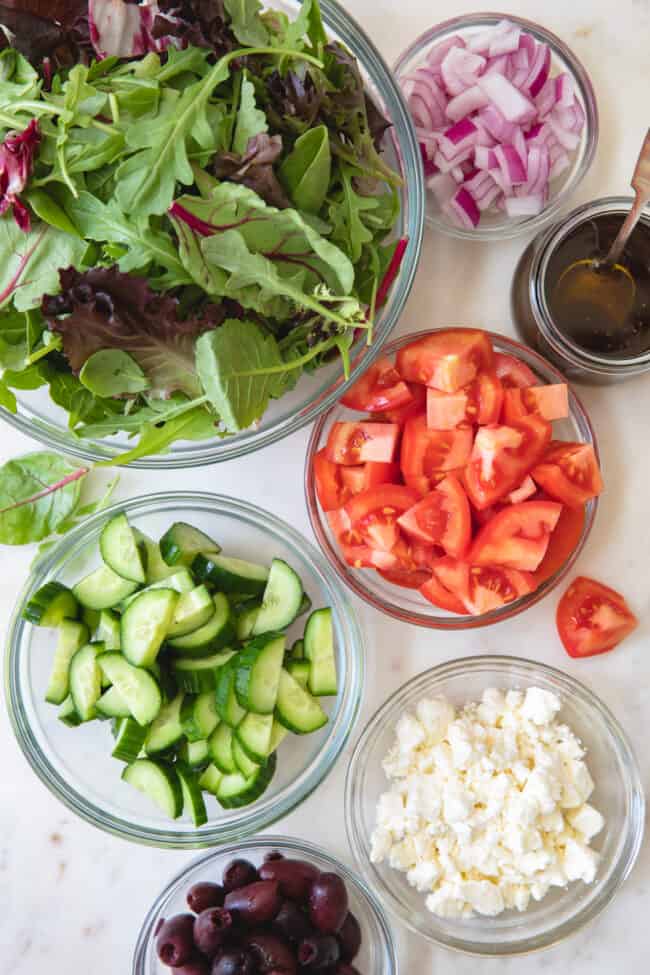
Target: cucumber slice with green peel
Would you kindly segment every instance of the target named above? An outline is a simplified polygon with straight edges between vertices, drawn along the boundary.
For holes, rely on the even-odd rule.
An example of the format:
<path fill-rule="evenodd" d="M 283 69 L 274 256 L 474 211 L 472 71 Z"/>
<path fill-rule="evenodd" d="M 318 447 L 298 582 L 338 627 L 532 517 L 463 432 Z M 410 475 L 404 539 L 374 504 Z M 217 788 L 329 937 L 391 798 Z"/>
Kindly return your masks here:
<path fill-rule="evenodd" d="M 148 667 L 155 661 L 172 621 L 179 598 L 178 593 L 173 590 L 161 588 L 144 592 L 138 595 L 123 613 L 121 620 L 121 637 L 122 651 L 127 660 L 135 666 Z"/>
<path fill-rule="evenodd" d="M 184 696 L 181 691 L 172 701 L 162 706 L 156 717 L 148 728 L 144 744 L 145 752 L 149 755 L 160 754 L 179 742 L 183 736 L 183 730 L 181 722 L 181 710 Z"/>
<path fill-rule="evenodd" d="M 175 569 L 173 573 L 167 577 L 151 584 L 123 600 L 120 606 L 120 610 L 124 612 L 133 600 L 143 593 L 160 589 L 168 589 L 173 590 L 179 594 L 191 592 L 195 587 L 194 581 L 191 575 L 187 569 L 182 567 Z"/>
<path fill-rule="evenodd" d="M 236 669 L 239 654 L 232 657 L 227 667 L 224 667 L 217 682 L 215 694 L 215 702 L 217 713 L 220 719 L 232 728 L 236 728 L 246 714 L 245 710 L 239 705 L 235 691 Z"/>
<path fill-rule="evenodd" d="M 235 633 L 234 616 L 228 600 L 224 594 L 218 593 L 213 598 L 213 614 L 205 624 L 187 635 L 169 639 L 168 644 L 179 654 L 199 657 L 209 655 L 230 645 L 234 639 Z"/>
<path fill-rule="evenodd" d="M 203 768 L 210 764 L 210 754 L 208 742 L 206 739 L 195 741 L 183 741 L 178 748 L 178 754 L 179 758 L 192 768 Z"/>
<path fill-rule="evenodd" d="M 93 610 L 86 607 L 81 607 L 81 619 L 88 628 L 89 632 L 93 637 L 99 625 L 101 612 L 97 610 Z"/>
<path fill-rule="evenodd" d="M 231 594 L 260 595 L 264 592 L 269 574 L 267 567 L 239 559 L 207 553 L 201 553 L 196 556 L 191 565 L 192 572 L 198 580 L 212 584 L 218 591 Z"/>
<path fill-rule="evenodd" d="M 232 752 L 232 747 L 233 731 L 229 726 L 224 723 L 220 723 L 208 740 L 210 754 L 212 761 L 221 772 L 225 774 L 235 772 L 237 769 Z"/>
<path fill-rule="evenodd" d="M 312 607 L 312 601 L 308 594 L 303 591 L 302 597 L 298 611 L 297 616 L 300 616 L 309 611 Z"/>
<path fill-rule="evenodd" d="M 303 688 L 307 688 L 310 674 L 310 663 L 306 660 L 290 660 L 286 665 L 286 669 Z"/>
<path fill-rule="evenodd" d="M 183 811 L 190 816 L 195 827 L 199 827 L 205 824 L 208 818 L 204 800 L 196 773 L 188 766 L 181 762 L 176 762 L 174 767 L 181 785 L 183 800 Z"/>
<path fill-rule="evenodd" d="M 209 764 L 202 773 L 198 781 L 200 788 L 215 796 L 216 796 L 220 783 L 223 777 L 223 773 L 218 770 L 214 764 Z"/>
<path fill-rule="evenodd" d="M 138 759 L 125 768 L 122 774 L 122 779 L 144 794 L 162 810 L 169 818 L 176 819 L 182 814 L 183 806 L 183 798 L 181 784 L 173 766 L 159 760 L 147 759 Z"/>
<path fill-rule="evenodd" d="M 181 713 L 181 722 L 185 737 L 191 742 L 209 738 L 216 728 L 219 722 L 219 718 L 216 708 L 215 691 L 207 691 L 197 696 L 187 696 L 184 701 Z"/>
<path fill-rule="evenodd" d="M 138 529 L 134 527 L 134 534 L 141 552 L 146 571 L 146 580 L 147 584 L 152 584 L 163 580 L 175 574 L 178 567 L 171 567 L 163 560 L 158 543 L 147 536 Z"/>
<path fill-rule="evenodd" d="M 309 679 L 308 685 L 310 693 L 316 696 L 330 696 L 338 694 L 337 676 L 332 619 L 332 612 L 330 608 L 323 608 L 312 613 L 307 621 L 304 637 L 304 646 L 305 658 L 310 662 Z"/>
<path fill-rule="evenodd" d="M 305 655 L 304 650 L 304 639 L 297 639 L 292 646 L 290 652 L 290 658 L 296 660 L 303 659 Z"/>
<path fill-rule="evenodd" d="M 112 609 L 124 599 L 138 589 L 138 583 L 124 579 L 107 566 L 104 565 L 89 574 L 73 587 L 72 591 L 76 599 L 85 607 L 96 610 Z"/>
<path fill-rule="evenodd" d="M 168 634 L 169 638 L 181 637 L 196 631 L 210 620 L 215 613 L 214 601 L 208 590 L 203 584 L 180 596 Z"/>
<path fill-rule="evenodd" d="M 103 527 L 99 541 L 99 547 L 103 561 L 107 566 L 124 579 L 140 584 L 144 584 L 146 580 L 145 570 L 137 538 L 124 513 L 119 513 L 111 518 Z"/>
<path fill-rule="evenodd" d="M 276 558 L 271 564 L 268 581 L 264 591 L 261 608 L 253 629 L 253 634 L 258 635 L 283 630 L 293 622 L 299 613 L 303 595 L 303 587 L 300 579 L 294 570 L 284 561 Z"/>
<path fill-rule="evenodd" d="M 121 649 L 120 622 L 119 616 L 114 612 L 110 610 L 104 610 L 100 612 L 98 623 L 96 629 L 96 639 L 104 642 L 107 651 L 116 651 Z"/>
<path fill-rule="evenodd" d="M 245 753 L 250 760 L 258 764 L 264 764 L 270 753 L 270 746 L 274 720 L 272 715 L 261 715 L 249 713 L 236 728 L 234 733 Z"/>
<path fill-rule="evenodd" d="M 131 716 L 131 712 L 125 700 L 116 687 L 110 686 L 101 696 L 97 702 L 96 709 L 98 715 L 105 718 L 121 718 Z"/>
<path fill-rule="evenodd" d="M 69 676 L 70 666 L 73 656 L 89 641 L 89 630 L 85 624 L 68 619 L 63 619 L 59 625 L 59 634 L 45 697 L 46 702 L 53 704 L 62 704 L 69 695 Z"/>
<path fill-rule="evenodd" d="M 140 725 L 148 725 L 157 717 L 162 705 L 162 698 L 159 686 L 150 672 L 146 669 L 134 666 L 127 661 L 121 654 L 113 652 L 102 654 L 99 659 L 99 666 L 120 694 L 129 708 L 131 714 Z"/>
<path fill-rule="evenodd" d="M 218 554 L 222 548 L 208 536 L 195 527 L 183 522 L 175 522 L 160 539 L 159 546 L 162 557 L 169 566 L 180 564 L 190 566 L 195 558 L 199 553 L 211 553 Z"/>
<path fill-rule="evenodd" d="M 58 719 L 64 724 L 69 727 L 78 727 L 83 723 L 76 711 L 71 695 L 69 695 L 62 704 L 57 715 Z"/>
<path fill-rule="evenodd" d="M 112 757 L 130 764 L 137 759 L 142 749 L 146 735 L 146 728 L 141 727 L 131 716 L 116 719 L 114 730 L 115 744 L 111 753 Z"/>
<path fill-rule="evenodd" d="M 63 619 L 76 619 L 79 614 L 79 607 L 78 600 L 72 591 L 62 584 L 55 581 L 50 581 L 40 588 L 29 600 L 22 613 L 23 618 L 32 624 L 45 627 L 58 627 Z"/>
<path fill-rule="evenodd" d="M 82 721 L 87 721 L 96 717 L 96 704 L 101 695 L 101 671 L 97 662 L 98 652 L 97 645 L 87 644 L 75 653 L 71 660 L 69 670 L 69 684 L 71 697 L 76 711 Z"/>
<path fill-rule="evenodd" d="M 245 710 L 260 714 L 272 714 L 275 708 L 279 681 L 284 658 L 285 638 L 280 634 L 266 634 L 252 640 L 239 652 L 235 681 L 235 688 L 238 702 Z"/>
<path fill-rule="evenodd" d="M 259 770 L 260 764 L 252 761 L 248 756 L 242 747 L 235 735 L 232 742 L 232 755 L 237 769 L 245 778 L 249 778 L 254 775 Z"/>
<path fill-rule="evenodd" d="M 239 642 L 244 642 L 250 638 L 261 606 L 257 604 L 249 607 L 243 610 L 238 614 L 236 624 L 236 637 Z"/>
<path fill-rule="evenodd" d="M 269 755 L 274 753 L 290 732 L 288 730 L 276 720 L 273 721 L 273 722 L 269 746 Z"/>
<path fill-rule="evenodd" d="M 284 669 L 281 674 L 276 709 L 276 719 L 290 731 L 296 734 L 307 734 L 317 731 L 329 721 L 318 700 L 305 690 L 291 674 Z"/>
<path fill-rule="evenodd" d="M 262 795 L 273 778 L 276 766 L 276 758 L 273 754 L 265 766 L 261 766 L 253 776 L 246 778 L 240 773 L 223 776 L 218 785 L 216 792 L 216 796 L 223 809 L 232 809 L 241 807 L 252 803 Z"/>
<path fill-rule="evenodd" d="M 180 689 L 192 694 L 197 694 L 216 688 L 222 669 L 234 655 L 234 651 L 223 651 L 203 658 L 175 658 L 172 665 L 174 677 Z"/>

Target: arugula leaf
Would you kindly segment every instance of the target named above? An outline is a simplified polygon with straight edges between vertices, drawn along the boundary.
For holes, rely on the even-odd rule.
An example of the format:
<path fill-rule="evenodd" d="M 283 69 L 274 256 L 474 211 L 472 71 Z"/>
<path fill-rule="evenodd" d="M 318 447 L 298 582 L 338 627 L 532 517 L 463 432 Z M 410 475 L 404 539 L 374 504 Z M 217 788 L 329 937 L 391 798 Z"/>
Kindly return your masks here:
<path fill-rule="evenodd" d="M 23 368 L 29 351 L 28 343 L 27 320 L 25 313 L 17 311 L 10 305 L 0 312 L 0 366 L 5 369 L 14 370 L 19 370 Z"/>
<path fill-rule="evenodd" d="M 88 423 L 78 427 L 75 432 L 78 436 L 89 439 L 98 439 L 124 432 L 132 436 L 138 433 L 148 424 L 154 425 L 167 422 L 191 411 L 207 402 L 207 397 L 203 396 L 193 400 L 189 400 L 179 394 L 171 396 L 168 400 L 151 400 L 148 405 L 133 409 L 130 413 L 126 414 L 121 413 L 93 423 Z"/>
<path fill-rule="evenodd" d="M 264 112 L 256 108 L 255 97 L 255 88 L 251 81 L 244 75 L 242 79 L 240 94 L 240 102 L 236 120 L 235 133 L 233 141 L 233 151 L 240 155 L 244 153 L 251 139 L 268 131 L 266 117 Z"/>
<path fill-rule="evenodd" d="M 139 393 L 149 388 L 149 383 L 143 371 L 130 354 L 118 349 L 101 349 L 88 358 L 80 371 L 79 378 L 82 384 L 93 394 L 100 397 L 116 397 Z"/>
<path fill-rule="evenodd" d="M 144 424 L 137 446 L 109 460 L 98 463 L 97 467 L 112 466 L 116 464 L 125 465 L 149 455 L 161 453 L 167 450 L 171 444 L 178 440 L 197 440 L 208 439 L 218 435 L 217 419 L 200 405 L 173 419 L 166 420 L 158 425 L 151 423 Z"/>
<path fill-rule="evenodd" d="M 268 33 L 259 16 L 262 7 L 258 0 L 224 0 L 224 6 L 231 19 L 231 28 L 240 44 L 254 47 L 268 44 Z"/>
<path fill-rule="evenodd" d="M 327 195 L 331 177 L 331 156 L 327 126 L 321 125 L 307 131 L 297 139 L 291 152 L 285 159 L 280 168 L 280 176 L 294 204 L 298 209 L 313 213 L 318 213 Z"/>
<path fill-rule="evenodd" d="M 52 401 L 66 411 L 69 415 L 68 422 L 69 428 L 73 429 L 80 422 L 98 421 L 120 408 L 120 403 L 109 399 L 100 399 L 83 386 L 77 376 L 68 371 L 56 369 L 47 361 L 43 361 L 40 365 L 40 374 L 49 385 L 49 393 Z"/>
<path fill-rule="evenodd" d="M 305 36 L 308 32 L 312 16 L 312 0 L 303 0 L 295 20 L 289 22 L 286 30 L 282 36 L 281 40 L 283 45 L 296 50 Z"/>
<path fill-rule="evenodd" d="M 7 410 L 14 415 L 17 411 L 17 401 L 15 395 L 3 379 L 0 379 L 0 406 Z"/>
<path fill-rule="evenodd" d="M 82 236 L 79 231 L 56 201 L 44 190 L 37 187 L 32 187 L 27 189 L 23 195 L 39 219 L 57 229 L 77 237 Z"/>
<path fill-rule="evenodd" d="M 378 209 L 378 199 L 373 196 L 361 196 L 354 191 L 352 183 L 352 175 L 349 168 L 342 167 L 342 186 L 340 191 L 334 198 L 329 207 L 329 218 L 333 226 L 332 239 L 342 245 L 355 264 L 360 260 L 364 245 L 373 240 L 373 231 L 368 228 L 365 221 L 369 212 Z"/>
<path fill-rule="evenodd" d="M 34 225 L 29 233 L 25 234 L 16 225 L 13 220 L 6 217 L 0 219 L 0 309 L 13 299 L 16 310 L 25 311 L 39 305 L 43 294 L 58 290 L 58 268 L 81 265 L 87 246 L 82 240 L 46 224 L 39 223 Z"/>
<path fill-rule="evenodd" d="M 60 525 L 68 519 L 78 505 L 80 496 L 80 480 L 88 474 L 88 468 L 76 468 L 57 455 L 49 452 L 41 451 L 13 459 L 0 467 L 0 544 L 19 545 L 42 540 L 58 530 Z"/>

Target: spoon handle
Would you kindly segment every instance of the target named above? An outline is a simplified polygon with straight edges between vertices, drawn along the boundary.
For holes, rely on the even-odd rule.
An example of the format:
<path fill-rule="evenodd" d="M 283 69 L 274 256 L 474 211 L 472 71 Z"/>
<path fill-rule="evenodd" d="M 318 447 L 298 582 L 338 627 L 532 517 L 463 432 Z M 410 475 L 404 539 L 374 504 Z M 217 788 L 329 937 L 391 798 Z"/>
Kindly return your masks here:
<path fill-rule="evenodd" d="M 631 184 L 635 192 L 635 201 L 619 231 L 615 240 L 606 258 L 605 263 L 611 266 L 617 263 L 630 236 L 641 216 L 643 208 L 650 200 L 650 128 L 644 140 L 637 162 L 632 179 Z"/>

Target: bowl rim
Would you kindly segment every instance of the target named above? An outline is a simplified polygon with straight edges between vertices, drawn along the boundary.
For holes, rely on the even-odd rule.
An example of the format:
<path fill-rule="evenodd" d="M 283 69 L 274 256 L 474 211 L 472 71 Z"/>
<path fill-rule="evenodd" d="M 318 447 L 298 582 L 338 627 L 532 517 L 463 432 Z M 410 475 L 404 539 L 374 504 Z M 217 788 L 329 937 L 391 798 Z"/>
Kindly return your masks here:
<path fill-rule="evenodd" d="M 381 931 L 384 954 L 387 960 L 387 970 L 372 975 L 397 975 L 399 966 L 389 919 L 380 900 L 362 876 L 323 848 L 306 840 L 275 834 L 262 834 L 208 852 L 186 864 L 176 872 L 152 904 L 142 924 L 133 953 L 132 975 L 149 975 L 145 968 L 146 954 L 155 920 L 166 898 L 178 887 L 189 872 L 208 863 L 212 860 L 223 856 L 244 854 L 260 848 L 272 847 L 308 856 L 313 855 L 327 862 L 340 875 L 347 885 L 352 886 L 360 897 L 368 906 Z"/>
<path fill-rule="evenodd" d="M 595 919 L 614 899 L 634 867 L 643 843 L 646 802 L 639 765 L 629 737 L 611 710 L 599 696 L 580 680 L 554 666 L 529 658 L 503 654 L 485 653 L 448 660 L 416 675 L 391 693 L 369 719 L 358 738 L 348 764 L 345 785 L 345 818 L 346 830 L 356 868 L 367 883 L 370 864 L 362 855 L 362 847 L 359 837 L 360 827 L 356 819 L 355 776 L 367 744 L 376 730 L 395 720 L 388 715 L 414 691 L 421 690 L 424 695 L 431 684 L 473 670 L 492 669 L 511 676 L 514 668 L 533 682 L 539 673 L 558 686 L 560 695 L 577 698 L 600 715 L 607 729 L 616 752 L 628 773 L 629 810 L 626 843 L 621 847 L 619 859 L 607 885 L 589 905 L 545 934 L 522 939 L 511 946 L 491 946 L 458 938 L 436 936 L 417 927 L 409 914 L 399 908 L 397 899 L 383 889 L 377 893 L 378 898 L 392 916 L 400 921 L 412 932 L 429 942 L 460 953 L 483 957 L 506 957 L 529 954 L 557 945 Z"/>
<path fill-rule="evenodd" d="M 51 793 L 76 815 L 92 825 L 118 837 L 154 847 L 192 850 L 221 845 L 267 828 L 299 806 L 329 775 L 355 727 L 364 693 L 365 647 L 362 633 L 345 591 L 320 552 L 296 529 L 266 510 L 242 500 L 207 492 L 170 491 L 118 501 L 88 518 L 67 534 L 38 561 L 16 600 L 5 642 L 5 696 L 11 727 L 20 748 L 32 769 Z M 114 514 L 124 512 L 134 517 L 164 510 L 190 509 L 194 506 L 246 523 L 280 538 L 289 546 L 298 550 L 310 566 L 334 605 L 342 635 L 342 647 L 348 672 L 346 684 L 337 698 L 339 711 L 319 752 L 277 795 L 266 809 L 255 803 L 238 810 L 238 817 L 226 823 L 210 823 L 196 831 L 178 831 L 173 828 L 149 828 L 106 811 L 78 791 L 79 783 L 73 787 L 45 753 L 40 740 L 33 732 L 24 706 L 21 663 L 27 646 L 23 636 L 29 624 L 21 618 L 21 612 L 29 596 L 86 546 L 88 536 Z"/>
<path fill-rule="evenodd" d="M 324 427 L 337 408 L 336 403 L 315 422 L 307 445 L 304 472 L 304 489 L 307 508 L 312 530 L 326 558 L 341 580 L 358 596 L 379 611 L 398 620 L 432 629 L 449 630 L 462 630 L 488 626 L 511 618 L 531 607 L 551 593 L 571 570 L 586 544 L 592 529 L 599 505 L 599 498 L 592 499 L 585 507 L 585 520 L 581 537 L 576 547 L 562 566 L 531 593 L 500 608 L 478 616 L 437 616 L 427 613 L 404 609 L 397 601 L 389 602 L 376 595 L 363 582 L 363 574 L 352 570 L 343 560 L 330 540 L 324 524 L 324 518 L 316 494 L 313 473 L 313 458 L 319 447 Z M 505 335 L 482 329 L 491 338 L 496 350 L 521 358 L 542 374 L 550 374 L 556 383 L 565 383 L 569 388 L 570 417 L 575 414 L 586 430 L 598 460 L 600 456 L 595 432 L 585 407 L 566 377 L 551 363 L 533 349 Z M 383 354 L 389 356 L 406 344 L 441 331 L 475 331 L 457 326 L 445 326 L 438 328 L 409 332 L 399 336 L 384 347 Z"/>
<path fill-rule="evenodd" d="M 366 32 L 337 0 L 321 0 L 321 10 L 325 26 L 347 45 L 357 59 L 372 88 L 378 92 L 392 124 L 389 136 L 403 172 L 403 211 L 406 215 L 403 231 L 408 240 L 399 272 L 391 287 L 384 313 L 375 323 L 373 344 L 368 347 L 361 338 L 355 344 L 348 378 L 339 370 L 336 376 L 314 391 L 314 397 L 262 431 L 250 429 L 231 437 L 196 442 L 193 446 L 137 459 L 129 463 L 130 467 L 149 470 L 185 469 L 228 461 L 259 450 L 281 440 L 312 422 L 338 398 L 380 354 L 383 346 L 398 322 L 413 286 L 421 253 L 425 219 L 425 193 L 419 146 L 410 114 L 401 90 L 388 64 Z M 119 445 L 100 441 L 84 440 L 69 433 L 63 424 L 53 424 L 35 414 L 20 403 L 15 414 L 0 406 L 0 417 L 31 439 L 81 459 L 93 461 L 110 461 L 134 445 Z"/>
<path fill-rule="evenodd" d="M 521 27 L 550 46 L 553 55 L 558 53 L 567 63 L 580 90 L 585 109 L 586 121 L 582 143 L 585 148 L 584 155 L 577 168 L 539 214 L 496 226 L 475 227 L 470 230 L 450 223 L 431 214 L 430 209 L 425 199 L 425 222 L 434 229 L 457 239 L 481 241 L 509 240 L 526 233 L 535 233 L 555 218 L 567 204 L 584 179 L 592 165 L 598 145 L 600 125 L 596 93 L 588 73 L 581 60 L 569 46 L 556 34 L 535 21 L 507 12 L 481 11 L 474 13 L 462 14 L 438 23 L 420 34 L 398 57 L 392 67 L 397 80 L 408 67 L 411 60 L 418 57 L 443 34 L 454 31 L 461 31 L 492 24 L 505 19 Z"/>

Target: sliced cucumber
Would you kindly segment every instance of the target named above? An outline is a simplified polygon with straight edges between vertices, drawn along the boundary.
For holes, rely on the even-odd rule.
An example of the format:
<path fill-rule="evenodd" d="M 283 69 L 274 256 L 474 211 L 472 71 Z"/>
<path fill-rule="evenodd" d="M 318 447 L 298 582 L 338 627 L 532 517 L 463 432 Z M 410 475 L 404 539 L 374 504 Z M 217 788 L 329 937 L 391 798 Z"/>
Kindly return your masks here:
<path fill-rule="evenodd" d="M 287 663 L 286 668 L 288 671 L 303 688 L 307 688 L 310 675 L 310 663 L 306 660 L 292 660 Z"/>
<path fill-rule="evenodd" d="M 223 776 L 216 789 L 216 797 L 224 809 L 238 808 L 250 804 L 261 796 L 268 786 L 272 779 L 275 771 L 276 763 L 275 755 L 272 755 L 267 764 L 260 767 L 250 778 L 246 778 L 240 773 Z"/>
<path fill-rule="evenodd" d="M 98 653 L 97 645 L 87 644 L 74 654 L 70 663 L 69 674 L 69 685 L 73 703 L 76 711 L 82 721 L 88 721 L 96 716 L 96 704 L 101 695 L 101 672 L 97 661 Z"/>
<path fill-rule="evenodd" d="M 219 719 L 216 708 L 215 691 L 207 691 L 197 696 L 187 696 L 183 704 L 181 715 L 181 721 L 185 737 L 191 742 L 209 738 L 219 723 Z"/>
<path fill-rule="evenodd" d="M 291 624 L 299 613 L 303 595 L 302 583 L 295 571 L 284 561 L 276 558 L 272 562 L 266 587 L 264 591 L 262 605 L 253 629 L 253 634 L 258 635 L 283 630 Z"/>
<path fill-rule="evenodd" d="M 148 725 L 157 717 L 162 705 L 162 698 L 159 686 L 153 676 L 146 669 L 133 666 L 120 653 L 105 653 L 99 657 L 99 666 L 120 694 L 129 708 L 131 714 L 141 726 Z"/>
<path fill-rule="evenodd" d="M 184 522 L 175 522 L 162 537 L 159 544 L 161 555 L 165 562 L 170 566 L 178 564 L 189 566 L 200 552 L 218 554 L 222 548 L 208 536 L 196 528 Z"/>
<path fill-rule="evenodd" d="M 307 612 L 311 609 L 312 605 L 312 601 L 308 594 L 303 591 L 302 597 L 298 611 L 297 616 L 300 616 Z"/>
<path fill-rule="evenodd" d="M 238 703 L 246 710 L 259 714 L 272 714 L 275 708 L 281 671 L 284 658 L 285 639 L 283 635 L 267 634 L 253 640 L 245 646 L 238 656 L 235 685 Z"/>
<path fill-rule="evenodd" d="M 180 596 L 168 634 L 169 638 L 176 638 L 192 633 L 208 622 L 214 614 L 215 610 L 213 599 L 205 585 L 201 585 Z"/>
<path fill-rule="evenodd" d="M 236 626 L 236 637 L 240 642 L 244 642 L 250 638 L 260 609 L 260 605 L 256 604 L 242 610 L 237 617 Z"/>
<path fill-rule="evenodd" d="M 154 589 L 139 594 L 123 613 L 121 621 L 121 634 L 122 652 L 129 662 L 136 666 L 150 667 L 156 658 L 171 624 L 178 601 L 178 593 L 169 589 Z"/>
<path fill-rule="evenodd" d="M 138 587 L 138 583 L 124 579 L 113 571 L 110 567 L 104 565 L 85 577 L 73 587 L 73 594 L 82 606 L 99 611 L 113 608 L 128 596 L 135 592 Z"/>
<path fill-rule="evenodd" d="M 68 727 L 77 727 L 82 724 L 82 721 L 75 709 L 74 703 L 71 695 L 69 695 L 62 704 L 57 715 L 58 719 Z"/>
<path fill-rule="evenodd" d="M 310 615 L 305 628 L 304 643 L 305 658 L 309 661 L 310 665 L 308 686 L 311 694 L 318 696 L 329 696 L 338 694 L 337 677 L 332 618 L 332 612 L 330 608 L 318 609 Z"/>
<path fill-rule="evenodd" d="M 248 756 L 242 747 L 238 739 L 234 737 L 232 743 L 232 755 L 237 769 L 246 779 L 252 776 L 258 771 L 260 764 L 252 761 Z"/>
<path fill-rule="evenodd" d="M 224 723 L 220 723 L 208 740 L 211 758 L 214 763 L 221 772 L 225 774 L 235 772 L 237 768 L 232 752 L 232 747 L 233 731 L 229 726 Z"/>
<path fill-rule="evenodd" d="M 156 717 L 148 728 L 144 745 L 145 750 L 148 755 L 155 755 L 165 751 L 180 741 L 184 735 L 180 717 L 184 694 L 180 692 L 174 699 L 163 706 Z"/>
<path fill-rule="evenodd" d="M 269 755 L 276 751 L 277 749 L 290 732 L 285 727 L 276 720 L 273 721 L 273 722 L 269 746 Z"/>
<path fill-rule="evenodd" d="M 210 755 L 208 741 L 204 739 L 196 741 L 183 741 L 180 745 L 178 751 L 179 758 L 192 768 L 203 768 L 210 763 Z"/>
<path fill-rule="evenodd" d="M 306 690 L 284 669 L 281 674 L 276 709 L 277 720 L 290 731 L 296 734 L 305 734 L 317 731 L 327 723 L 328 717 L 317 700 Z"/>
<path fill-rule="evenodd" d="M 86 607 L 81 607 L 81 618 L 82 620 L 88 628 L 91 635 L 94 635 L 99 625 L 100 617 L 100 611 L 90 609 Z"/>
<path fill-rule="evenodd" d="M 116 687 L 110 686 L 101 696 L 97 702 L 96 706 L 96 710 L 99 715 L 106 718 L 120 718 L 129 717 L 131 712 L 125 700 Z"/>
<path fill-rule="evenodd" d="M 111 754 L 115 758 L 128 763 L 132 763 L 138 758 L 143 746 L 146 734 L 146 728 L 141 727 L 132 717 L 128 716 L 117 719 L 114 731 L 115 744 Z"/>
<path fill-rule="evenodd" d="M 215 689 L 223 667 L 234 655 L 234 651 L 225 651 L 197 659 L 191 658 L 176 658 L 173 662 L 173 673 L 179 687 L 188 693 L 196 694 Z"/>
<path fill-rule="evenodd" d="M 59 625 L 59 634 L 46 694 L 44 699 L 50 704 L 63 704 L 69 693 L 69 674 L 71 661 L 74 655 L 88 642 L 89 636 L 88 627 L 83 623 L 64 618 Z"/>
<path fill-rule="evenodd" d="M 213 603 L 214 611 L 209 620 L 202 626 L 187 635 L 171 639 L 167 642 L 176 652 L 184 655 L 197 657 L 206 656 L 229 645 L 233 641 L 235 633 L 234 619 L 230 605 L 225 595 L 219 593 L 214 596 Z"/>
<path fill-rule="evenodd" d="M 98 623 L 96 630 L 96 639 L 103 641 L 107 651 L 116 651 L 121 649 L 120 624 L 120 620 L 117 614 L 110 610 L 104 610 L 100 612 Z"/>
<path fill-rule="evenodd" d="M 122 774 L 122 779 L 150 798 L 169 818 L 176 819 L 181 815 L 183 808 L 183 798 L 181 785 L 178 777 L 173 767 L 165 762 L 149 759 L 138 759 L 125 768 Z"/>
<path fill-rule="evenodd" d="M 261 595 L 264 591 L 269 574 L 268 568 L 239 559 L 202 553 L 196 556 L 191 567 L 195 577 L 201 581 L 211 583 L 219 592 L 253 595 Z"/>
<path fill-rule="evenodd" d="M 175 574 L 177 570 L 175 567 L 171 567 L 163 560 L 158 543 L 154 541 L 136 528 L 133 531 L 142 554 L 146 570 L 146 580 L 147 584 L 152 584 L 163 580 Z"/>
<path fill-rule="evenodd" d="M 236 669 L 239 655 L 235 655 L 231 660 L 222 670 L 216 685 L 215 702 L 217 713 L 220 719 L 232 728 L 236 727 L 245 716 L 246 712 L 238 703 L 235 689 Z"/>
<path fill-rule="evenodd" d="M 59 582 L 51 581 L 40 588 L 29 600 L 22 613 L 24 619 L 33 624 L 45 627 L 58 627 L 63 619 L 76 619 L 79 612 L 79 607 L 77 599 L 71 590 Z"/>
<path fill-rule="evenodd" d="M 105 524 L 100 536 L 99 545 L 102 558 L 105 564 L 121 577 L 136 583 L 144 584 L 146 580 L 145 570 L 137 539 L 124 513 L 119 513 L 113 517 Z"/>
<path fill-rule="evenodd" d="M 270 746 L 274 720 L 272 715 L 260 715 L 249 713 L 236 728 L 234 733 L 248 758 L 258 764 L 263 764 L 267 759 L 270 753 Z"/>
<path fill-rule="evenodd" d="M 198 783 L 201 788 L 211 794 L 216 796 L 220 783 L 223 777 L 223 773 L 218 770 L 214 764 L 209 764 L 202 773 L 199 779 Z"/>
<path fill-rule="evenodd" d="M 305 655 L 304 652 L 304 639 L 297 639 L 292 646 L 290 652 L 290 658 L 296 660 L 303 659 Z"/>
<path fill-rule="evenodd" d="M 207 822 L 207 813 L 201 789 L 195 772 L 187 765 L 182 762 L 176 762 L 175 768 L 182 789 L 184 812 L 190 816 L 195 827 L 200 827 Z"/>
<path fill-rule="evenodd" d="M 194 581 L 189 571 L 182 567 L 175 569 L 171 575 L 164 579 L 159 580 L 123 600 L 120 606 L 121 612 L 125 611 L 133 600 L 143 593 L 160 589 L 168 589 L 173 590 L 179 594 L 191 592 L 195 587 Z"/>

